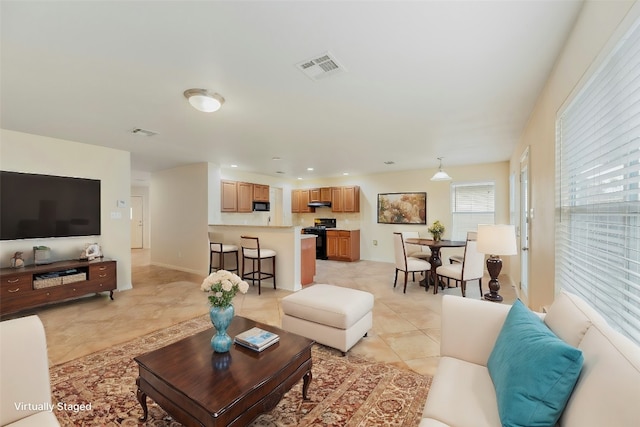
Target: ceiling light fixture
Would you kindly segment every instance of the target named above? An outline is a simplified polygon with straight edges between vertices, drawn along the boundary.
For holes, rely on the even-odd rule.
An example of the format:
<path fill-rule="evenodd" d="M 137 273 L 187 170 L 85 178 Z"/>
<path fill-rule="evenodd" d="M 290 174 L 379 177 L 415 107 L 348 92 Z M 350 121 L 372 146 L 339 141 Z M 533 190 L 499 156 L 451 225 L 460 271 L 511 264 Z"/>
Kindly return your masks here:
<path fill-rule="evenodd" d="M 211 93 L 205 89 L 189 89 L 184 92 L 184 96 L 188 99 L 189 103 L 196 109 L 203 112 L 214 112 L 220 109 L 225 100 L 222 96 L 216 93 Z"/>
<path fill-rule="evenodd" d="M 431 181 L 445 181 L 452 180 L 452 179 L 442 168 L 442 156 L 437 159 L 440 161 L 439 168 L 438 172 L 435 173 L 431 179 Z"/>

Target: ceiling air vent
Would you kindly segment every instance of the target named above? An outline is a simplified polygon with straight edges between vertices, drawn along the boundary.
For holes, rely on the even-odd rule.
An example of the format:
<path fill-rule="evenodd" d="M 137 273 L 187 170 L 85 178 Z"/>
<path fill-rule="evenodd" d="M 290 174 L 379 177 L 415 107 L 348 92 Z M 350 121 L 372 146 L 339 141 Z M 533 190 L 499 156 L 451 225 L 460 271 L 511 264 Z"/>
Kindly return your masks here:
<path fill-rule="evenodd" d="M 337 74 L 341 73 L 345 71 L 344 67 L 339 63 L 333 55 L 326 51 L 325 53 L 299 63 L 295 65 L 299 69 L 306 75 L 313 80 L 317 80 Z"/>
<path fill-rule="evenodd" d="M 140 128 L 135 128 L 131 130 L 131 133 L 135 135 L 152 136 L 159 134 L 156 132 Z"/>

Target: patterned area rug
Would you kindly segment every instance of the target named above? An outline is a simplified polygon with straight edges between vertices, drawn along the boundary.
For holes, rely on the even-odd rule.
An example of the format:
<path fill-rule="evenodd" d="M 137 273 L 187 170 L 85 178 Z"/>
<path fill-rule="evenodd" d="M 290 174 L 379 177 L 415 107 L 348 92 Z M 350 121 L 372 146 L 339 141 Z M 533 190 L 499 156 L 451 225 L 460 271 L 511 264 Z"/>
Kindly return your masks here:
<path fill-rule="evenodd" d="M 372 362 L 350 355 L 343 357 L 340 352 L 321 345 L 312 347 L 313 377 L 308 393 L 309 401 L 302 401 L 301 381 L 292 388 L 272 411 L 255 418 L 251 427 L 284 426 L 418 426 L 431 381 L 430 377 L 384 364 Z M 132 358 L 211 327 L 210 319 L 205 315 L 144 336 L 131 341 L 51 368 L 51 377 L 54 411 L 62 426 L 131 426 L 143 424 L 137 420 L 143 412 L 136 398 L 136 380 L 139 368 Z M 149 415 L 146 425 L 157 426 L 180 426 L 162 409 L 148 398 Z"/>

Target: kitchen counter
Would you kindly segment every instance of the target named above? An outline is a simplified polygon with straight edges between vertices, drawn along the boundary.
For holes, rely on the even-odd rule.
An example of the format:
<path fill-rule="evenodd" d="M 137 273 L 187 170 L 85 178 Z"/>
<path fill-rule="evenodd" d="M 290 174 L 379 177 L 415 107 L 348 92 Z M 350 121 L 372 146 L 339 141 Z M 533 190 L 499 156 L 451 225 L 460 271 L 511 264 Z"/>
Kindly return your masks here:
<path fill-rule="evenodd" d="M 274 250 L 276 254 L 276 281 L 278 289 L 293 291 L 302 290 L 302 241 L 316 236 L 310 235 L 302 235 L 302 226 L 271 226 L 249 225 L 234 225 L 212 224 L 208 228 L 216 240 L 229 244 L 236 244 L 240 249 L 240 237 L 244 235 L 259 238 L 260 247 Z M 262 283 L 263 292 L 272 288 L 270 279 Z M 270 263 L 263 263 L 263 269 L 268 270 Z M 241 248 L 239 255 L 241 260 L 242 256 Z"/>

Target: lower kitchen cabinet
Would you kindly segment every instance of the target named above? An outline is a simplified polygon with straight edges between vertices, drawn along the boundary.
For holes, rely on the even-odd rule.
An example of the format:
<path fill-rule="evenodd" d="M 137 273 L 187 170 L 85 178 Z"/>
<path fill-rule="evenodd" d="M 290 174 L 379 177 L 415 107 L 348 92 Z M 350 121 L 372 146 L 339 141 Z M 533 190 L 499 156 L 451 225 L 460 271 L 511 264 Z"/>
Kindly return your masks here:
<path fill-rule="evenodd" d="M 327 240 L 327 255 L 329 260 L 348 261 L 356 261 L 360 259 L 360 230 L 327 230 L 326 234 Z"/>

